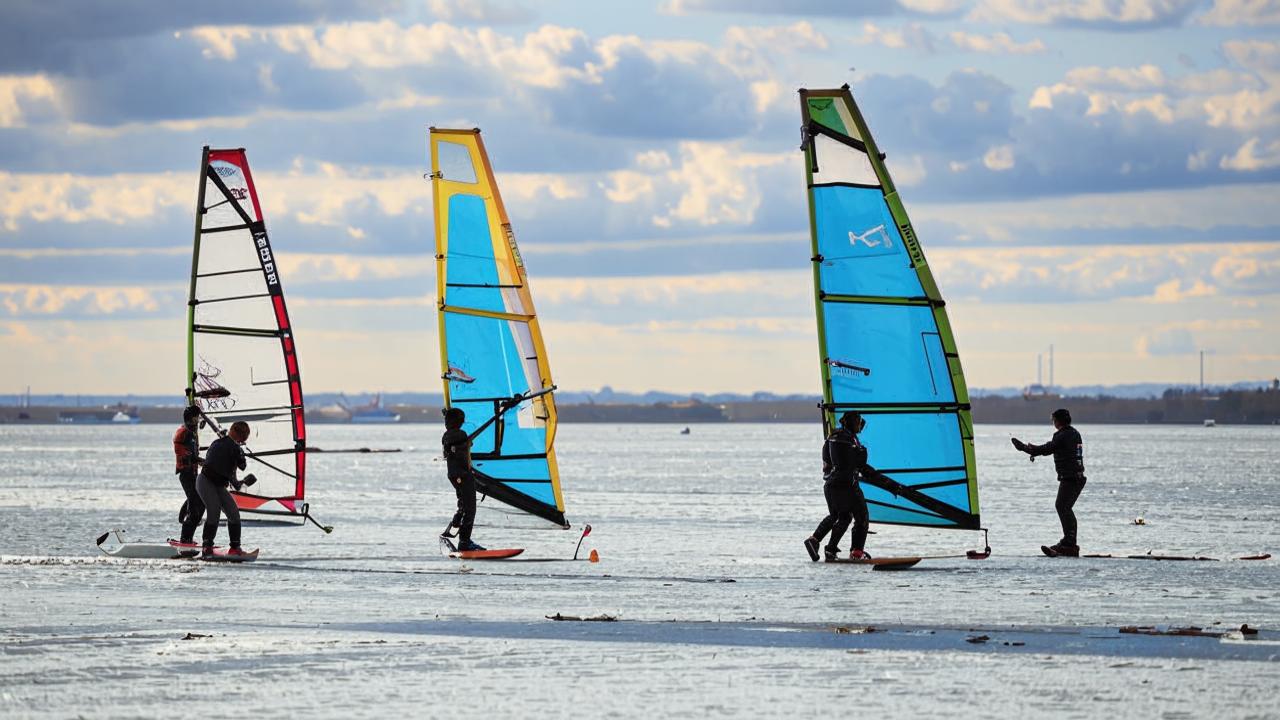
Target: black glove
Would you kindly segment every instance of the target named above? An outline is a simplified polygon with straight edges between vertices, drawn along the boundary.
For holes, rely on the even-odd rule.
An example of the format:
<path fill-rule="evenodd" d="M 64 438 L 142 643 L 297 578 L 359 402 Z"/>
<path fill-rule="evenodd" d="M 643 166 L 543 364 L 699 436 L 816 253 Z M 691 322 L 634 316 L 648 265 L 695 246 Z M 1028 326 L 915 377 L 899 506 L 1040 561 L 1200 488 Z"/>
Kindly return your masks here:
<path fill-rule="evenodd" d="M 254 485 L 257 481 L 257 477 L 253 474 L 249 474 L 245 476 L 241 484 L 246 487 Z"/>
<path fill-rule="evenodd" d="M 1018 450 L 1023 452 L 1027 452 L 1027 446 L 1021 441 L 1017 438 L 1011 438 L 1011 442 L 1014 447 Z"/>

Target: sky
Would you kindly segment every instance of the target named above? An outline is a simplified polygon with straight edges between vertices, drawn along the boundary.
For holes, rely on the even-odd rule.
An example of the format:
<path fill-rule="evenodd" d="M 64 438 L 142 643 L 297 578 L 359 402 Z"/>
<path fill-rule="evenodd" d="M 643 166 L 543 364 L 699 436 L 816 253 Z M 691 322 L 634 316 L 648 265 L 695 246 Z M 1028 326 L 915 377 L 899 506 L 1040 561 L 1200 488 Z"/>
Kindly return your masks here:
<path fill-rule="evenodd" d="M 298 0 L 217 2 L 6 0 L 0 14 L 0 391 L 176 394 L 185 386 L 186 297 L 201 146 L 246 147 L 293 318 L 304 384 L 310 391 L 439 390 L 427 127 L 480 127 L 525 260 L 557 385 L 573 389 L 818 393 L 818 360 L 797 89 L 851 86 L 900 191 L 945 299 L 970 387 L 1020 386 L 1035 381 L 1036 357 L 1054 345 L 1057 385 L 1196 381 L 1203 349 L 1210 383 L 1280 375 L 1280 0 L 673 0 L 605 3 L 562 0 Z"/>

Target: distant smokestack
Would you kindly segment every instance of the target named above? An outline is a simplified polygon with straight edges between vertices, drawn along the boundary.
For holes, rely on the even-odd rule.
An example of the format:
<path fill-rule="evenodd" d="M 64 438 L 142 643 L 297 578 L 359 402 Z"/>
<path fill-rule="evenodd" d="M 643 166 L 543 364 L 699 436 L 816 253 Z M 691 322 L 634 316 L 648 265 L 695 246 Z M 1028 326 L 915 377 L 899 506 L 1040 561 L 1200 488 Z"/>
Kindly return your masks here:
<path fill-rule="evenodd" d="M 1200 391 L 1203 395 L 1204 389 L 1204 352 L 1202 349 L 1199 353 L 1199 372 L 1200 370 L 1199 383 Z"/>
<path fill-rule="evenodd" d="M 1054 386 L 1054 347 L 1051 343 L 1049 350 L 1049 387 L 1051 390 Z"/>

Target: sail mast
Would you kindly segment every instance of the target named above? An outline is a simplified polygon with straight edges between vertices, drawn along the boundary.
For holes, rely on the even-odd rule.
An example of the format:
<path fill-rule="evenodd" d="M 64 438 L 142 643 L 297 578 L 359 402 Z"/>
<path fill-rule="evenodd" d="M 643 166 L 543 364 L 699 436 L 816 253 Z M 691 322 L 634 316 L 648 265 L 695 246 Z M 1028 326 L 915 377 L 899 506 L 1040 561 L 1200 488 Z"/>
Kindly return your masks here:
<path fill-rule="evenodd" d="M 199 175 L 200 178 L 195 216 L 195 223 L 187 309 L 186 378 L 186 405 L 195 405 L 194 389 L 195 369 L 195 349 L 194 336 L 196 287 L 200 247 L 205 210 L 205 199 L 206 183 L 204 179 L 208 173 L 209 146 L 203 146 Z"/>

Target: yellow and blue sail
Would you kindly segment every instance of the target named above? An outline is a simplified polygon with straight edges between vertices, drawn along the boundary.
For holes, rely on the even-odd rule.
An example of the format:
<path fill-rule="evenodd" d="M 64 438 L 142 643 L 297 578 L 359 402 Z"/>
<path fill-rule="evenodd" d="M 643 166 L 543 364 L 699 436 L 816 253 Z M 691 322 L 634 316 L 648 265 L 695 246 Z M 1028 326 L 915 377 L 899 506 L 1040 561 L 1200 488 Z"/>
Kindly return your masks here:
<path fill-rule="evenodd" d="M 800 90 L 821 373 L 824 427 L 829 433 L 840 415 L 853 409 L 868 421 L 861 438 L 869 450 L 868 462 L 886 476 L 862 481 L 871 522 L 945 528 L 980 529 L 980 514 L 969 397 L 945 305 L 886 165 L 847 86 L 833 90 Z"/>
<path fill-rule="evenodd" d="M 434 195 L 439 333 L 445 406 L 463 409 L 467 419 L 462 429 L 473 435 L 472 457 L 479 493 L 567 528 L 554 448 L 557 421 L 552 377 L 523 262 L 478 129 L 430 129 L 430 152 Z"/>

